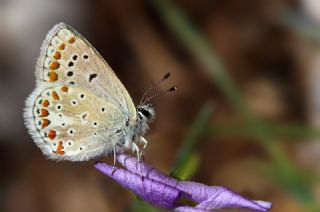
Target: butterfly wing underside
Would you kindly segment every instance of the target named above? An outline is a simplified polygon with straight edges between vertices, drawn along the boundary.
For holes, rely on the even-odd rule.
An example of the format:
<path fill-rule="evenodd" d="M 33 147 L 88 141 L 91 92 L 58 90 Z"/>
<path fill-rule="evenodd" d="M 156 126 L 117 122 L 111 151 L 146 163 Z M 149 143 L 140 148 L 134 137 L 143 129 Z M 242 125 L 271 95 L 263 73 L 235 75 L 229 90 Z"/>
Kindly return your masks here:
<path fill-rule="evenodd" d="M 42 150 L 45 155 L 51 159 L 79 161 L 87 160 L 109 152 L 113 149 L 114 141 L 116 141 L 117 131 L 117 126 L 125 124 L 125 117 L 122 112 L 116 106 L 102 98 L 98 97 L 93 93 L 76 86 L 55 86 L 39 91 L 39 95 L 34 99 L 34 103 L 32 107 L 32 112 L 33 116 L 29 121 L 29 128 L 31 124 L 32 134 L 36 143 Z"/>
<path fill-rule="evenodd" d="M 131 120 L 136 120 L 136 109 L 128 92 L 107 63 L 85 38 L 84 38 L 75 30 L 70 26 L 63 23 L 59 23 L 52 28 L 48 33 L 46 38 L 41 48 L 41 52 L 36 69 L 36 78 L 39 84 L 44 83 L 51 86 L 57 84 L 68 84 L 78 86 L 91 91 L 98 96 L 107 100 L 115 105 Z"/>
<path fill-rule="evenodd" d="M 66 24 L 61 23 L 54 26 L 49 32 L 41 48 L 41 52 L 36 67 L 36 76 L 37 86 L 27 100 L 24 116 L 26 121 L 27 126 L 36 143 L 42 150 L 45 155 L 52 159 L 56 159 L 78 161 L 87 160 L 100 155 L 111 151 L 117 136 L 118 128 L 124 126 L 128 120 L 132 124 L 136 118 L 136 110 L 128 92 L 113 71 L 95 49 L 75 30 Z"/>

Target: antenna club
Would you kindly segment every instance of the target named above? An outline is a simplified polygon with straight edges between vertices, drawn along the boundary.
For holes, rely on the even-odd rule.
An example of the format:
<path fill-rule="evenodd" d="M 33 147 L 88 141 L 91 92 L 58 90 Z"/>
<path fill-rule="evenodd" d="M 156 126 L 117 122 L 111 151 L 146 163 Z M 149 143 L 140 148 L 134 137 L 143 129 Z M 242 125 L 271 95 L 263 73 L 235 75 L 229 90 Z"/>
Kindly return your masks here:
<path fill-rule="evenodd" d="M 171 73 L 169 71 L 168 73 L 164 75 L 163 79 L 168 79 L 171 75 Z"/>
<path fill-rule="evenodd" d="M 166 91 L 171 92 L 175 91 L 179 88 L 177 86 L 174 86 L 169 89 Z"/>

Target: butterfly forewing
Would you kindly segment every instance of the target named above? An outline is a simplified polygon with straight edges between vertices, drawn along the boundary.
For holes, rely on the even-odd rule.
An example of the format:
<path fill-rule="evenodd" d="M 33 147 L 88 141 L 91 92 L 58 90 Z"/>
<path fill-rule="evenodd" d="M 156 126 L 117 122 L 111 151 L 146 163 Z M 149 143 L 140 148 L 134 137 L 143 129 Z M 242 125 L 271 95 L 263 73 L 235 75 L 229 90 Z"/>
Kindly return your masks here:
<path fill-rule="evenodd" d="M 37 145 L 40 147 L 45 155 L 52 159 L 56 159 L 78 161 L 87 160 L 100 155 L 112 152 L 116 142 L 120 142 L 122 137 L 118 134 L 126 127 L 130 127 L 135 124 L 136 118 L 136 110 L 132 101 L 127 91 L 113 71 L 99 54 L 81 35 L 68 25 L 61 23 L 53 27 L 49 32 L 41 48 L 41 52 L 36 67 L 36 73 L 37 86 L 27 100 L 24 116 L 26 124 Z"/>
<path fill-rule="evenodd" d="M 44 83 L 49 86 L 64 84 L 79 86 L 94 93 L 96 95 L 104 98 L 120 108 L 130 121 L 134 121 L 136 118 L 136 110 L 128 92 L 112 70 L 96 50 L 75 30 L 66 24 L 60 23 L 53 27 L 48 34 L 42 46 L 40 57 L 37 64 L 36 73 L 36 77 L 40 83 Z"/>

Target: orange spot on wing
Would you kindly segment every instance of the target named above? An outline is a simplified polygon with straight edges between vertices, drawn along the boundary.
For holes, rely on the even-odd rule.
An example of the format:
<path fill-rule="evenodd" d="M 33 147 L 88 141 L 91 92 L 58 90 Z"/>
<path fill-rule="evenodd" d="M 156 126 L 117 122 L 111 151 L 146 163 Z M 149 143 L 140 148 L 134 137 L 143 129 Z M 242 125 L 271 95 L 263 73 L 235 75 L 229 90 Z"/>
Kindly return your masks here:
<path fill-rule="evenodd" d="M 62 155 L 66 154 L 65 153 L 64 151 L 57 151 L 57 154 Z"/>
<path fill-rule="evenodd" d="M 56 100 L 60 100 L 60 98 L 57 92 L 56 91 L 52 91 L 52 93 L 51 94 L 53 99 Z"/>
<path fill-rule="evenodd" d="M 43 108 L 44 107 L 48 107 L 49 105 L 49 101 L 47 100 L 43 100 L 42 103 Z"/>
<path fill-rule="evenodd" d="M 57 151 L 59 151 L 63 149 L 64 147 L 63 146 L 63 142 L 61 141 L 60 140 L 57 147 Z"/>
<path fill-rule="evenodd" d="M 53 61 L 52 63 L 51 61 L 50 68 L 52 70 L 58 69 L 60 65 L 57 61 Z"/>
<path fill-rule="evenodd" d="M 54 82 L 58 80 L 58 74 L 56 72 L 52 71 L 51 70 L 48 74 L 50 83 L 51 82 Z"/>
<path fill-rule="evenodd" d="M 63 86 L 62 88 L 61 86 L 61 91 L 64 92 L 68 92 L 68 87 L 67 86 Z"/>
<path fill-rule="evenodd" d="M 50 124 L 50 121 L 47 119 L 43 119 L 42 122 L 41 128 L 43 129 L 44 128 Z"/>
<path fill-rule="evenodd" d="M 72 37 L 67 41 L 72 44 L 73 43 L 75 42 L 75 38 L 73 37 Z"/>
<path fill-rule="evenodd" d="M 64 149 L 63 145 L 63 142 L 61 141 L 59 141 L 56 151 L 57 154 L 60 155 L 64 155 L 65 153 L 66 152 L 62 151 Z"/>
<path fill-rule="evenodd" d="M 53 57 L 57 60 L 61 58 L 61 53 L 57 51 L 57 52 L 54 53 Z"/>
<path fill-rule="evenodd" d="M 59 48 L 60 50 L 64 50 L 65 48 L 65 44 L 63 43 L 61 44 L 60 44 Z"/>
<path fill-rule="evenodd" d="M 56 136 L 56 131 L 54 130 L 49 130 L 48 134 L 47 134 L 50 139 L 53 140 Z"/>
<path fill-rule="evenodd" d="M 49 112 L 45 109 L 41 109 L 40 112 L 40 117 L 45 117 L 49 115 Z"/>

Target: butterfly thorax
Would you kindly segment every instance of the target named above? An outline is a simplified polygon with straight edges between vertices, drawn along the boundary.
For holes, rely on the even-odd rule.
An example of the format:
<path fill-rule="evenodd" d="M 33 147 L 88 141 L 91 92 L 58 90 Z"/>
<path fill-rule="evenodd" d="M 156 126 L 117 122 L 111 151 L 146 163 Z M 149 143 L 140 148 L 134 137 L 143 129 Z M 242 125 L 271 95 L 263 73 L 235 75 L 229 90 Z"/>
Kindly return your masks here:
<path fill-rule="evenodd" d="M 143 135 L 149 128 L 150 123 L 152 122 L 155 117 L 155 113 L 153 105 L 149 104 L 145 104 L 143 105 L 139 105 L 137 108 L 137 112 L 138 116 L 134 131 L 134 135 Z"/>

